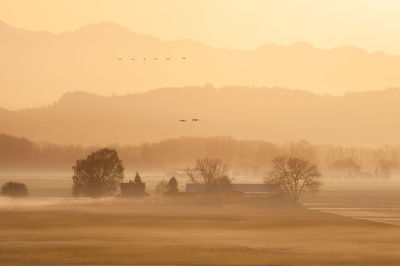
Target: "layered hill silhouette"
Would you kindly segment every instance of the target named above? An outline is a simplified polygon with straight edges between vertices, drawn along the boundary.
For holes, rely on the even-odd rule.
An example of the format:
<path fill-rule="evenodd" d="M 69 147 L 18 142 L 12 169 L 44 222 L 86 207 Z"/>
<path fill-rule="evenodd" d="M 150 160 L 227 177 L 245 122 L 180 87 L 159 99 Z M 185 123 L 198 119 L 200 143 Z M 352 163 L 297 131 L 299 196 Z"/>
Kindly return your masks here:
<path fill-rule="evenodd" d="M 164 41 L 153 37 L 136 34 L 117 24 L 106 22 L 85 26 L 75 31 L 54 34 L 47 32 L 36 32 L 18 29 L 0 22 L 0 106 L 13 109 L 45 105 L 53 102 L 67 91 L 81 91 L 110 95 L 115 92 L 122 94 L 138 92 L 161 87 L 202 86 L 207 83 L 212 83 L 218 87 L 227 85 L 248 86 L 276 86 L 313 91 L 319 93 L 339 94 L 348 91 L 358 91 L 400 86 L 400 56 L 388 55 L 381 52 L 368 53 L 361 49 L 349 46 L 325 50 L 318 49 L 306 43 L 295 43 L 289 46 L 268 44 L 252 50 L 240 50 L 218 49 L 190 40 Z"/>
<path fill-rule="evenodd" d="M 51 106 L 14 111 L 0 109 L 0 132 L 11 135 L 27 137 L 35 141 L 47 141 L 62 144 L 76 144 L 93 145 L 114 143 L 119 144 L 136 144 L 183 136 L 193 136 L 204 137 L 222 135 L 243 139 L 266 140 L 272 142 L 284 142 L 304 139 L 316 144 L 360 145 L 365 146 L 389 144 L 399 145 L 400 124 L 395 122 L 400 118 L 400 89 L 389 89 L 382 91 L 356 92 L 338 96 L 320 95 L 309 92 L 276 88 L 228 87 L 217 89 L 210 86 L 200 87 L 165 88 L 123 96 L 100 96 L 84 92 L 67 93 Z"/>

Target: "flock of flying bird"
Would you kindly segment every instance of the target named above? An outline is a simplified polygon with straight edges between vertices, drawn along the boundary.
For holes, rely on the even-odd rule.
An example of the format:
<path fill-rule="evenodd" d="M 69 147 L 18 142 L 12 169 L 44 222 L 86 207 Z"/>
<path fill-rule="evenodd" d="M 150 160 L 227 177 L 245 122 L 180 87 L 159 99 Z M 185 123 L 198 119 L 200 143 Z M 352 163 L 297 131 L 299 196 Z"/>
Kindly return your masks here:
<path fill-rule="evenodd" d="M 196 118 L 194 118 L 190 120 L 193 122 L 197 122 L 200 120 Z M 187 122 L 187 120 L 186 119 L 183 119 L 179 120 L 179 122 Z M 165 60 L 168 61 L 172 59 L 173 58 L 167 57 L 166 56 Z M 186 60 L 188 58 L 184 57 L 179 58 L 182 60 Z M 154 57 L 153 60 L 157 60 L 159 59 L 158 57 Z M 133 61 L 137 59 L 134 58 L 131 58 L 129 59 Z M 143 60 L 143 61 L 148 59 L 145 57 L 141 59 Z M 118 60 L 123 60 L 123 58 L 121 57 L 119 57 Z"/>
<path fill-rule="evenodd" d="M 166 57 L 165 60 L 168 61 L 173 59 L 169 57 Z M 140 59 L 132 58 L 130 58 L 131 61 L 137 60 L 141 60 Z M 183 60 L 186 60 L 186 57 L 182 57 L 179 59 Z M 157 60 L 159 59 L 158 57 L 154 57 L 153 60 Z M 118 60 L 123 60 L 123 58 L 121 57 L 119 57 Z M 141 59 L 144 60 L 143 61 L 148 59 L 145 57 Z"/>

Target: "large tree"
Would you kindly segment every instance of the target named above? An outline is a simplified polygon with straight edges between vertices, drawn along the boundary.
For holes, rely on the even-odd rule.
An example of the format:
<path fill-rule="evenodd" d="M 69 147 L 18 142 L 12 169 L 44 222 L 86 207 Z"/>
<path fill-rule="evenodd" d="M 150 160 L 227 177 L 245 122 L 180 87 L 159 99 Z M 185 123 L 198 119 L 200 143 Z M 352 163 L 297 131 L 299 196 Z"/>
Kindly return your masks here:
<path fill-rule="evenodd" d="M 8 182 L 4 184 L 1 189 L 1 193 L 2 195 L 14 198 L 18 198 L 25 197 L 28 195 L 28 190 L 25 184 L 24 183 L 14 182 Z"/>
<path fill-rule="evenodd" d="M 219 159 L 205 158 L 201 158 L 196 160 L 194 168 L 190 168 L 186 170 L 186 172 L 192 182 L 197 183 L 201 183 L 205 184 L 205 188 L 207 192 L 212 191 L 217 188 L 217 185 L 225 184 L 228 185 L 232 183 L 232 182 L 227 173 L 228 167 L 224 164 Z"/>
<path fill-rule="evenodd" d="M 78 160 L 73 168 L 74 172 L 73 178 L 73 196 L 82 196 L 96 198 L 114 195 L 117 191 L 121 181 L 122 181 L 124 168 L 121 161 L 118 156 L 116 150 L 105 148 L 92 153 L 85 159 Z"/>
<path fill-rule="evenodd" d="M 273 160 L 273 168 L 265 179 L 265 183 L 270 184 L 279 184 L 281 188 L 289 197 L 293 202 L 297 202 L 304 191 L 305 192 L 318 192 L 321 185 L 322 184 L 320 180 L 321 175 L 316 165 L 313 164 L 308 161 L 292 157 L 279 157 Z"/>

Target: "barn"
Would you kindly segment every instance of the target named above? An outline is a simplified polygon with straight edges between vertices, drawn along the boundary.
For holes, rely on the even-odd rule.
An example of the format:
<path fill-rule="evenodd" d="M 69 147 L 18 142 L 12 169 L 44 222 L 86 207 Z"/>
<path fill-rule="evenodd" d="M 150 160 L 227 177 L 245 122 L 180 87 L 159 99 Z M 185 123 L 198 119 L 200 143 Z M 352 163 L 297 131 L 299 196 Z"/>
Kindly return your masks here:
<path fill-rule="evenodd" d="M 240 192 L 246 195 L 265 195 L 280 192 L 280 186 L 277 184 L 218 184 L 213 187 L 214 191 L 221 192 Z M 206 189 L 206 185 L 199 183 L 186 183 L 186 193 L 203 193 Z"/>
<path fill-rule="evenodd" d="M 139 197 L 144 196 L 146 195 L 145 188 L 145 183 L 135 183 L 131 181 L 127 183 L 122 183 L 120 184 L 121 194 L 122 197 Z"/>

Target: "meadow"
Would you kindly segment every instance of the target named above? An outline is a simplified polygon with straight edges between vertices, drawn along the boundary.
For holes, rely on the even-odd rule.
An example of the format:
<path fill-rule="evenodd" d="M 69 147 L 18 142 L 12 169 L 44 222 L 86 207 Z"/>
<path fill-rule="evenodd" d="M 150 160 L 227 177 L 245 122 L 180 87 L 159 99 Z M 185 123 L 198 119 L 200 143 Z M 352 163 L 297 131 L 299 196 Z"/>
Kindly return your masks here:
<path fill-rule="evenodd" d="M 256 204 L 248 205 L 195 204 L 182 202 L 171 202 L 163 200 L 126 201 L 118 200 L 92 201 L 81 204 L 57 204 L 46 206 L 8 208 L 0 210 L 0 265 L 150 265 L 154 264 L 167 265 L 400 265 L 400 228 L 391 225 L 344 217 L 298 206 Z"/>
<path fill-rule="evenodd" d="M 124 200 L 117 198 L 97 200 L 70 197 L 71 181 L 70 176 L 48 177 L 17 175 L 12 179 L 26 182 L 30 190 L 29 198 L 16 200 L 0 197 L 0 265 L 211 265 L 400 265 L 400 226 L 400 210 L 398 206 L 400 181 L 358 181 L 326 180 L 319 195 L 305 195 L 300 206 L 293 206 L 268 202 L 224 204 L 217 202 L 198 202 L 184 198 L 169 200 L 154 196 L 143 200 Z M 149 191 L 156 185 L 155 179 L 149 181 Z M 8 180 L 10 174 L 0 176 L 1 181 Z"/>

